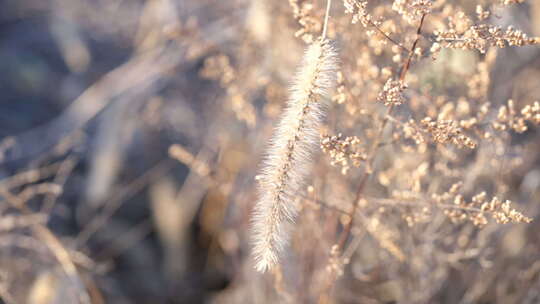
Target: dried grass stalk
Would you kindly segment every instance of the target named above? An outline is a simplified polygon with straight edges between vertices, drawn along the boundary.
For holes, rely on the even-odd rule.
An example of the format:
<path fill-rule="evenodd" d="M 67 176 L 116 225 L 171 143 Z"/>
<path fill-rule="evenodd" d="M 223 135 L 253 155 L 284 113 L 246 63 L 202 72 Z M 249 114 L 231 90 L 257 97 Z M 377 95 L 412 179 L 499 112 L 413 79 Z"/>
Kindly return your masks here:
<path fill-rule="evenodd" d="M 260 184 L 259 200 L 256 205 L 253 220 L 253 254 L 256 261 L 256 269 L 261 272 L 265 272 L 278 262 L 279 255 L 283 250 L 289 239 L 289 231 L 298 212 L 298 207 L 295 201 L 295 195 L 304 183 L 305 178 L 310 170 L 311 158 L 318 145 L 319 133 L 319 127 L 325 115 L 326 109 L 326 102 L 329 92 L 335 84 L 335 77 L 338 65 L 336 53 L 327 40 L 320 39 L 309 46 L 306 51 L 303 60 L 293 84 L 289 101 L 270 143 L 259 180 Z"/>

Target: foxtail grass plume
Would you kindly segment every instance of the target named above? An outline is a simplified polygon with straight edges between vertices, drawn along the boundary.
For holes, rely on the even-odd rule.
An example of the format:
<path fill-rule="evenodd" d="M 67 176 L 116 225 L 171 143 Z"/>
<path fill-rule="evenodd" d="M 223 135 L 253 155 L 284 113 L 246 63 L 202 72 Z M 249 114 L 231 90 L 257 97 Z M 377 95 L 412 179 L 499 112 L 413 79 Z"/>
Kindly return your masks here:
<path fill-rule="evenodd" d="M 262 167 L 262 171 L 258 178 L 260 187 L 259 198 L 255 208 L 253 219 L 253 253 L 256 263 L 255 268 L 262 273 L 271 268 L 278 262 L 279 256 L 288 242 L 291 228 L 298 212 L 298 208 L 295 197 L 299 190 L 304 184 L 306 176 L 310 170 L 313 152 L 318 148 L 319 128 L 321 123 L 325 116 L 329 92 L 335 84 L 335 77 L 338 65 L 336 52 L 327 40 L 321 39 L 308 46 L 292 87 L 288 104 L 270 142 L 265 160 Z"/>

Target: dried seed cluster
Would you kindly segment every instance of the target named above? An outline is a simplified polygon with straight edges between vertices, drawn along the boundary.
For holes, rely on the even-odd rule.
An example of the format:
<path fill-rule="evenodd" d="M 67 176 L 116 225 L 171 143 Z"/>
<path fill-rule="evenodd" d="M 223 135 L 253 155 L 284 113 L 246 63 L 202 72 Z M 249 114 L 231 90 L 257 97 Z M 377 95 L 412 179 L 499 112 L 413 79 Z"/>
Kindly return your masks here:
<path fill-rule="evenodd" d="M 335 78 L 337 67 L 336 53 L 327 40 L 318 40 L 307 48 L 296 78 L 293 84 L 290 98 L 273 137 L 259 178 L 260 192 L 253 219 L 253 255 L 256 261 L 256 269 L 263 272 L 273 267 L 278 261 L 279 256 L 287 244 L 290 236 L 290 231 L 298 210 L 295 198 L 303 185 L 311 166 L 311 157 L 317 145 L 319 128 L 325 115 L 326 104 L 330 91 L 335 84 Z"/>
<path fill-rule="evenodd" d="M 532 219 L 523 215 L 522 213 L 512 208 L 512 202 L 508 200 L 503 202 L 498 197 L 494 197 L 488 200 L 486 192 L 482 192 L 473 196 L 469 203 L 464 199 L 463 195 L 459 194 L 459 190 L 464 186 L 461 182 L 453 185 L 450 190 L 440 195 L 435 194 L 431 197 L 445 210 L 445 214 L 451 219 L 456 222 L 466 220 L 470 221 L 477 226 L 483 226 L 488 224 L 488 215 L 498 223 L 502 224 L 511 223 L 530 223 Z"/>
<path fill-rule="evenodd" d="M 331 160 L 331 165 L 336 166 L 341 166 L 342 170 L 341 169 L 342 174 L 346 174 L 350 170 L 351 166 L 358 167 L 367 159 L 367 154 L 361 146 L 361 142 L 359 138 L 353 136 L 345 137 L 341 134 L 331 136 L 323 134 L 321 141 L 321 148 L 323 152 L 330 156 Z"/>
<path fill-rule="evenodd" d="M 540 123 L 540 103 L 537 101 L 531 105 L 527 105 L 523 107 L 521 111 L 516 111 L 514 102 L 513 100 L 509 100 L 507 105 L 500 106 L 498 113 L 497 118 L 492 124 L 495 130 L 504 131 L 510 129 L 518 133 L 524 133 L 528 128 L 526 122 L 528 122 L 539 125 Z"/>
<path fill-rule="evenodd" d="M 386 82 L 382 90 L 379 94 L 377 100 L 384 103 L 387 106 L 396 106 L 400 105 L 405 102 L 405 98 L 403 94 L 404 90 L 408 87 L 406 84 L 399 80 L 394 80 L 390 78 Z"/>
<path fill-rule="evenodd" d="M 407 22 L 412 23 L 416 21 L 423 15 L 428 14 L 431 10 L 433 2 L 432 0 L 394 0 L 392 5 L 392 9 L 398 12 Z"/>
<path fill-rule="evenodd" d="M 457 126 L 456 122 L 451 120 L 445 120 L 433 121 L 430 117 L 424 118 L 421 122 L 421 124 L 425 129 L 432 137 L 435 142 L 444 144 L 445 143 L 452 143 L 459 147 L 467 147 L 471 149 L 475 148 L 477 144 L 469 137 L 463 134 L 461 128 Z"/>
<path fill-rule="evenodd" d="M 474 25 L 466 29 L 466 32 L 460 32 L 454 28 L 444 31 L 436 31 L 434 32 L 437 42 L 444 48 L 470 49 L 475 49 L 484 54 L 489 46 L 494 46 L 501 48 L 508 46 L 520 46 L 531 45 L 540 43 L 539 38 L 531 38 L 521 31 L 510 26 L 505 30 L 498 26 L 487 24 L 481 24 L 479 25 Z"/>

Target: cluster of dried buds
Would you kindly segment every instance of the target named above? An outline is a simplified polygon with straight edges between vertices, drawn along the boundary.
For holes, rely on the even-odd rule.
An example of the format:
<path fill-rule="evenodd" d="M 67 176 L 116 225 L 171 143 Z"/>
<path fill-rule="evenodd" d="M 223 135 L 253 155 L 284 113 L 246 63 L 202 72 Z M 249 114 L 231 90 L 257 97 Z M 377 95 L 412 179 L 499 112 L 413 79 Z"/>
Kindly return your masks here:
<path fill-rule="evenodd" d="M 502 48 L 508 46 L 520 46 L 536 44 L 540 43 L 540 39 L 528 37 L 525 33 L 510 26 L 505 30 L 498 26 L 487 24 L 481 24 L 472 26 L 462 33 L 454 28 L 444 31 L 435 31 L 434 33 L 437 41 L 441 47 L 463 49 L 476 49 L 483 53 L 485 53 L 488 47 L 493 46 Z"/>
<path fill-rule="evenodd" d="M 394 0 L 392 7 L 392 9 L 398 12 L 407 22 L 412 23 L 417 20 L 422 16 L 429 13 L 431 9 L 433 1 L 431 0 Z"/>
<path fill-rule="evenodd" d="M 293 15 L 302 28 L 295 32 L 295 36 L 302 38 L 303 41 L 307 43 L 311 43 L 315 40 L 316 33 L 319 33 L 322 26 L 321 20 L 318 16 L 314 16 L 314 8 L 313 4 L 303 0 L 289 0 L 289 3 L 293 11 Z"/>
<path fill-rule="evenodd" d="M 499 131 L 503 131 L 511 129 L 518 133 L 522 133 L 528 130 L 526 123 L 528 121 L 535 124 L 540 124 L 540 103 L 537 101 L 531 105 L 524 106 L 520 112 L 516 111 L 514 102 L 513 100 L 509 100 L 507 105 L 500 106 L 497 118 L 492 124 L 494 128 Z"/>
<path fill-rule="evenodd" d="M 520 212 L 512 208 L 512 202 L 508 200 L 502 201 L 496 197 L 488 200 L 486 192 L 482 192 L 473 196 L 468 203 L 459 192 L 462 187 L 463 183 L 459 182 L 451 186 L 448 191 L 440 195 L 436 194 L 432 196 L 436 204 L 443 208 L 445 213 L 452 221 L 457 222 L 465 220 L 470 220 L 475 226 L 485 226 L 488 222 L 488 215 L 498 223 L 506 224 L 507 223 L 529 223 L 533 220 L 525 216 Z"/>
<path fill-rule="evenodd" d="M 331 159 L 331 165 L 335 166 L 340 165 L 342 168 L 342 174 L 346 174 L 352 166 L 359 167 L 363 161 L 367 160 L 367 155 L 364 150 L 360 146 L 360 139 L 355 136 L 344 137 L 341 133 L 333 136 L 327 135 L 322 135 L 321 146 L 323 152 L 329 155 Z"/>
<path fill-rule="evenodd" d="M 366 0 L 344 0 L 345 12 L 352 14 L 352 23 L 355 24 L 360 21 L 362 25 L 366 27 L 373 24 L 377 24 L 377 21 L 368 13 L 367 9 L 368 1 Z"/>
<path fill-rule="evenodd" d="M 446 143 L 452 143 L 460 147 L 467 147 L 473 150 L 476 146 L 476 143 L 469 137 L 462 133 L 462 131 L 455 121 L 451 120 L 442 120 L 434 121 L 429 117 L 422 119 L 421 124 L 424 128 L 432 137 L 435 142 L 443 144 Z"/>
<path fill-rule="evenodd" d="M 405 102 L 405 98 L 403 94 L 404 90 L 408 87 L 405 83 L 399 80 L 394 80 L 390 77 L 385 84 L 382 91 L 378 94 L 378 101 L 383 102 L 387 106 L 396 106 L 400 105 Z"/>

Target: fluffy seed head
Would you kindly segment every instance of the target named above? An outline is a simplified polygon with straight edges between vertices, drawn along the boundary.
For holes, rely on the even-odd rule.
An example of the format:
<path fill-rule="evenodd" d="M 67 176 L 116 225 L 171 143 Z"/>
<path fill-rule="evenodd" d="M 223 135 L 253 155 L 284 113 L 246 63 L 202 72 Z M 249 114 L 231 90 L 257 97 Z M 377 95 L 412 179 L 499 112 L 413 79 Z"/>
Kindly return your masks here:
<path fill-rule="evenodd" d="M 278 262 L 279 256 L 288 242 L 290 230 L 298 211 L 295 195 L 304 184 L 306 176 L 309 172 L 313 153 L 318 146 L 318 130 L 326 112 L 328 93 L 333 88 L 338 65 L 336 52 L 327 40 L 318 40 L 309 46 L 306 51 L 292 87 L 288 104 L 270 142 L 259 180 L 260 184 L 259 198 L 255 208 L 253 219 L 253 253 L 258 271 L 265 272 Z"/>

